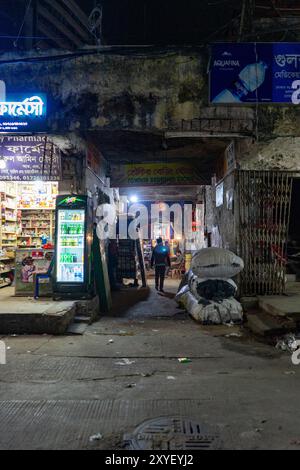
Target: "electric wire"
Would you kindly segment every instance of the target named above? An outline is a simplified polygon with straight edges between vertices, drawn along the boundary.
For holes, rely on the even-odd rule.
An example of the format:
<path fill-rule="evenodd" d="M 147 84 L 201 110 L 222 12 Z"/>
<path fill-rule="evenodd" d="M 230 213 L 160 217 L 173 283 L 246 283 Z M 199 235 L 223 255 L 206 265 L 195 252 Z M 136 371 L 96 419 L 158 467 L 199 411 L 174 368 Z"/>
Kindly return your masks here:
<path fill-rule="evenodd" d="M 25 22 L 29 9 L 31 5 L 32 0 L 29 0 L 26 8 L 22 23 L 21 24 L 16 41 L 13 42 L 14 47 L 17 47 L 17 44 Z"/>

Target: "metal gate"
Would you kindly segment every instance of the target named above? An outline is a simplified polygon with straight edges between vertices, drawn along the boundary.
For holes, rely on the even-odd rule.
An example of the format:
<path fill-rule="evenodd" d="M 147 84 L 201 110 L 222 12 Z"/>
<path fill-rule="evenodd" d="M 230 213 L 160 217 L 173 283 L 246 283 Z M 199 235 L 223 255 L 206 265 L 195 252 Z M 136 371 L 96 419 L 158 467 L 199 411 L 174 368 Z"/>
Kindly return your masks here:
<path fill-rule="evenodd" d="M 279 171 L 262 171 L 238 170 L 237 177 L 239 199 L 239 219 L 238 223 L 239 229 L 239 252 L 245 263 L 245 267 L 240 277 L 240 294 L 245 295 L 283 294 L 285 287 L 285 274 L 287 241 L 293 177 L 291 173 Z"/>

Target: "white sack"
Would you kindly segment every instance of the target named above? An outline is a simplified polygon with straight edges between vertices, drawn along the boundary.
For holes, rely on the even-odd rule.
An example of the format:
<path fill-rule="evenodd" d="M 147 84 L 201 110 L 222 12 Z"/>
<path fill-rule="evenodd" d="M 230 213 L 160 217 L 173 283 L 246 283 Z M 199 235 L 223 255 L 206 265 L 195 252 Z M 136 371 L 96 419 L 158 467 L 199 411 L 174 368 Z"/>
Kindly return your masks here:
<path fill-rule="evenodd" d="M 194 275 L 198 276 L 200 278 L 229 278 L 235 276 L 244 268 L 244 264 L 243 260 L 232 252 L 221 248 L 213 247 L 202 249 L 193 255 L 191 263 L 191 269 Z"/>

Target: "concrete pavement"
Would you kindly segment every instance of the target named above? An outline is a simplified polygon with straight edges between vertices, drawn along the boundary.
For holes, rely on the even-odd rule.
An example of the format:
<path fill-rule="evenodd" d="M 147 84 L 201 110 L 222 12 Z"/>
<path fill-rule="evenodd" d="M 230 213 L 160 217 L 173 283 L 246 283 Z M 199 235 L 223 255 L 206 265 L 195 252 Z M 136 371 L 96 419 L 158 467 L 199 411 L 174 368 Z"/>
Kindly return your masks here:
<path fill-rule="evenodd" d="M 87 328 L 84 336 L 14 336 L 2 337 L 8 348 L 6 365 L 0 365 L 0 449 L 68 449 L 91 448 L 114 449 L 121 448 L 124 433 L 131 433 L 143 420 L 164 416 L 186 416 L 218 429 L 223 448 L 230 449 L 300 449 L 300 417 L 298 411 L 298 391 L 300 383 L 300 366 L 293 366 L 289 355 L 278 352 L 274 347 L 255 341 L 243 328 L 226 326 L 206 327 L 197 324 L 178 308 L 172 298 L 177 284 L 173 281 L 166 286 L 167 295 L 162 297 L 152 289 L 148 299 L 128 309 L 120 307 L 120 317 L 105 317 Z M 103 436 L 99 441 L 89 441 L 90 436 L 99 433 Z M 190 357 L 191 363 L 179 363 L 179 357 Z"/>

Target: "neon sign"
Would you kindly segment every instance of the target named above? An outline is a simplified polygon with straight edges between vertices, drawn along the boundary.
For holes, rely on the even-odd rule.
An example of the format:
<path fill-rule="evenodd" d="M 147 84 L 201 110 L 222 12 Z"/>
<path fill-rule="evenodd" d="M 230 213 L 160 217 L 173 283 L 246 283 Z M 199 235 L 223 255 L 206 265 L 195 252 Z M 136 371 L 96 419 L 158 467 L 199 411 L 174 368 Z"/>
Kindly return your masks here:
<path fill-rule="evenodd" d="M 47 103 L 47 98 L 45 94 L 39 93 L 32 93 L 30 96 L 22 94 L 10 94 L 6 97 L 2 95 L 0 98 L 0 133 L 31 132 L 46 132 Z"/>
<path fill-rule="evenodd" d="M 0 116 L 11 116 L 15 117 L 20 116 L 28 116 L 32 115 L 37 116 L 43 116 L 43 111 L 44 103 L 42 99 L 38 96 L 33 96 L 22 101 L 10 101 L 0 102 Z"/>

